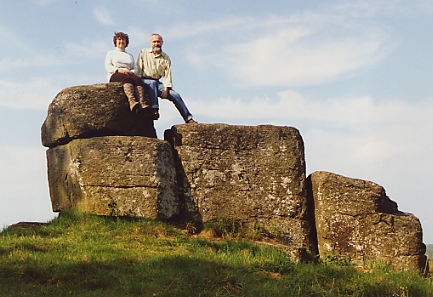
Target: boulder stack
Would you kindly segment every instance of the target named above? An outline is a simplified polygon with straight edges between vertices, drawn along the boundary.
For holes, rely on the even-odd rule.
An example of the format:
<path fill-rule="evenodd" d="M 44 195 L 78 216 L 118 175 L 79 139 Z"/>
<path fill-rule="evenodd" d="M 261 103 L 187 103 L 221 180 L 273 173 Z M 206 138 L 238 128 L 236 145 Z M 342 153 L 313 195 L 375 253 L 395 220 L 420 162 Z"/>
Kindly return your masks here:
<path fill-rule="evenodd" d="M 420 221 L 413 215 L 399 211 L 396 203 L 390 200 L 382 187 L 372 182 L 349 178 L 327 172 L 316 172 L 306 178 L 303 140 L 297 128 L 265 125 L 257 126 L 240 126 L 220 124 L 187 124 L 177 125 L 166 131 L 163 140 L 157 139 L 150 113 L 135 114 L 130 111 L 121 83 L 111 83 L 68 88 L 60 92 L 49 106 L 47 117 L 42 127 L 42 144 L 47 146 L 48 178 L 53 211 L 61 212 L 71 209 L 99 215 L 132 216 L 183 222 L 199 230 L 205 224 L 230 224 L 238 231 L 266 238 L 291 255 L 293 260 L 302 260 L 304 256 L 341 257 L 359 266 L 367 266 L 373 263 L 385 263 L 396 269 L 411 269 L 425 272 L 427 264 Z"/>
<path fill-rule="evenodd" d="M 145 113 L 137 114 L 131 112 L 121 84 L 116 83 L 67 88 L 60 92 L 49 106 L 47 117 L 42 127 L 42 143 L 47 147 L 48 179 L 53 210 L 59 212 L 71 209 L 101 215 L 138 216 L 152 218 L 169 219 L 178 214 L 178 206 L 176 178 L 171 147 L 167 142 L 157 139 L 152 119 Z"/>
<path fill-rule="evenodd" d="M 310 197 L 314 202 L 314 208 L 319 254 L 323 258 L 329 255 L 343 257 L 360 266 L 367 266 L 372 263 L 383 263 L 398 269 L 422 269 L 426 266 L 425 246 L 422 241 L 422 229 L 419 220 L 412 214 L 399 211 L 396 203 L 388 198 L 383 187 L 372 182 L 363 180 L 349 178 L 329 172 L 315 172 L 308 177 Z"/>

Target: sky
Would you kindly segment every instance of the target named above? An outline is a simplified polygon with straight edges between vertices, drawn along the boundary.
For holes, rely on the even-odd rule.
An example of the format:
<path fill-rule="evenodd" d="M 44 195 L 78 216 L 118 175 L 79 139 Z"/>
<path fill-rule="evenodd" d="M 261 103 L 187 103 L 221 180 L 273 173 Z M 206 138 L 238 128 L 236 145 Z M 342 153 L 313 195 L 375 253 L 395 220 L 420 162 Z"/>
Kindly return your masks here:
<path fill-rule="evenodd" d="M 180 93 L 197 121 L 201 123 L 224 123 L 236 125 L 255 125 L 266 124 L 297 127 L 305 143 L 307 174 L 317 171 L 328 171 L 354 178 L 370 180 L 384 187 L 389 197 L 398 204 L 400 210 L 412 213 L 420 219 L 424 232 L 424 243 L 433 243 L 433 204 L 431 194 L 433 159 L 433 34 L 429 33 L 433 25 L 433 0 L 349 0 L 307 1 L 283 0 L 279 1 L 131 0 L 28 0 L 12 1 L 0 0 L 0 63 L 3 69 L 0 75 L 0 227 L 22 221 L 48 221 L 57 215 L 51 211 L 48 184 L 45 151 L 40 140 L 40 128 L 46 116 L 48 106 L 58 92 L 67 87 L 107 82 L 104 61 L 106 52 L 113 49 L 112 33 L 121 31 L 129 34 L 130 43 L 127 49 L 136 59 L 142 47 L 148 47 L 150 33 L 160 33 L 164 38 L 164 50 L 172 59 L 174 89 Z M 161 101 L 161 118 L 155 122 L 159 138 L 163 138 L 163 131 L 183 121 L 170 101 Z"/>

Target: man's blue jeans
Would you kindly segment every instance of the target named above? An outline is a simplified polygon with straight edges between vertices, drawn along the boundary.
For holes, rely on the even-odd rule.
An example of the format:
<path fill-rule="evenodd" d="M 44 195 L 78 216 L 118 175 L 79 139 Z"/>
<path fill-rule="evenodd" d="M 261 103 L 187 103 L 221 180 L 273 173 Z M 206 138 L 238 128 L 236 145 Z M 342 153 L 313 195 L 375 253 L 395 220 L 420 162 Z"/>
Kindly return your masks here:
<path fill-rule="evenodd" d="M 146 79 L 142 79 L 143 83 L 144 83 L 150 87 L 150 93 L 151 97 L 150 100 L 150 104 L 152 108 L 159 108 L 158 98 L 164 90 L 164 85 L 158 80 Z M 185 122 L 193 118 L 181 97 L 177 92 L 171 89 L 167 99 L 171 101 L 175 106 L 178 110 L 185 121 Z"/>

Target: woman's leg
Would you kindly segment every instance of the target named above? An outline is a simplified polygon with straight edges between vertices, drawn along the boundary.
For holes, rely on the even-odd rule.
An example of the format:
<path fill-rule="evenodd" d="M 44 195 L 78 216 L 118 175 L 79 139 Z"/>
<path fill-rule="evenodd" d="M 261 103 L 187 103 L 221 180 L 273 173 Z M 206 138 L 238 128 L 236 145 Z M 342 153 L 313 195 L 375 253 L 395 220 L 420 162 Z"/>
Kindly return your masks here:
<path fill-rule="evenodd" d="M 128 100 L 130 108 L 130 110 L 135 112 L 138 111 L 139 106 L 140 106 L 135 96 L 134 80 L 129 76 L 129 75 L 116 72 L 111 76 L 110 81 L 111 82 L 121 82 L 123 85 L 124 92 Z"/>
<path fill-rule="evenodd" d="M 144 93 L 145 88 L 141 85 L 136 85 L 136 88 L 139 101 L 140 105 L 142 109 L 146 109 L 150 107 L 146 98 L 145 97 L 145 91 Z"/>
<path fill-rule="evenodd" d="M 143 83 L 141 79 L 141 78 L 134 74 L 129 74 L 130 78 L 133 80 L 136 90 L 137 95 L 140 105 L 142 109 L 146 109 L 150 107 L 148 100 L 145 95 L 145 90 L 149 89 L 148 88 L 148 86 Z"/>
<path fill-rule="evenodd" d="M 134 92 L 134 85 L 130 83 L 124 83 L 123 86 L 124 91 L 128 100 L 131 111 L 136 112 L 138 111 L 140 105 L 138 101 L 136 100 Z"/>

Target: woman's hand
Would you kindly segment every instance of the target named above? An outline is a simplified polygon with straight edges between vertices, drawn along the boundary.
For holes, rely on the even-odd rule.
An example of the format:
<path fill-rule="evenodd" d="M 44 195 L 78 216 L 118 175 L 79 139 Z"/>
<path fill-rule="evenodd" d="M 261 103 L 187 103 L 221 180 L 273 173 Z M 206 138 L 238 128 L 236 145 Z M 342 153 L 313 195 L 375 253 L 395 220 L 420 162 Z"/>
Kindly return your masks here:
<path fill-rule="evenodd" d="M 116 71 L 123 74 L 127 74 L 131 73 L 131 71 L 126 69 L 119 69 Z"/>

